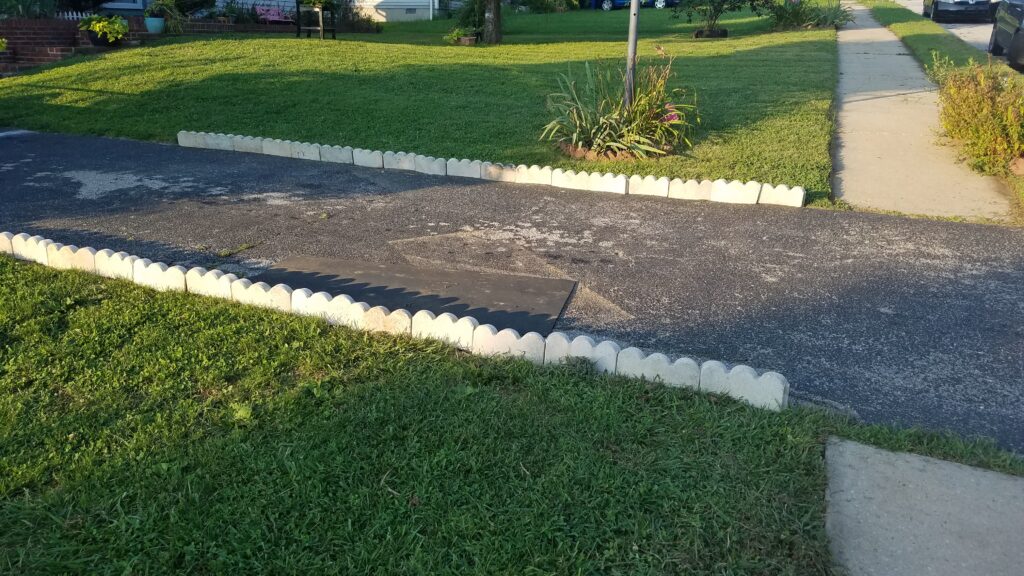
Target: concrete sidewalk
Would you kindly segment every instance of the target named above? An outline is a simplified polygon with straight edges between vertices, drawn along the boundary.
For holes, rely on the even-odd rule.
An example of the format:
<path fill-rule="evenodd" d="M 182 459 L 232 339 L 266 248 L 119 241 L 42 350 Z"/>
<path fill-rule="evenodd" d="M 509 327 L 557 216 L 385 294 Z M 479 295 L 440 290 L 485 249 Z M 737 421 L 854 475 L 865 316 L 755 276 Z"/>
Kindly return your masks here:
<path fill-rule="evenodd" d="M 917 455 L 893 452 L 834 438 L 829 441 L 826 454 L 829 481 L 828 492 L 827 528 L 835 561 L 851 576 L 929 575 L 934 576 L 1017 576 L 1024 567 L 1024 478 Z"/>
<path fill-rule="evenodd" d="M 929 80 L 921 67 L 898 38 L 872 18 L 868 9 L 858 5 L 852 5 L 856 20 L 838 32 L 839 69 L 837 135 L 833 189 L 836 196 L 858 207 L 934 216 L 1006 219 L 1012 202 L 998 178 L 979 175 L 958 161 L 956 148 L 939 144 L 941 129 L 938 117 L 937 87 Z"/>

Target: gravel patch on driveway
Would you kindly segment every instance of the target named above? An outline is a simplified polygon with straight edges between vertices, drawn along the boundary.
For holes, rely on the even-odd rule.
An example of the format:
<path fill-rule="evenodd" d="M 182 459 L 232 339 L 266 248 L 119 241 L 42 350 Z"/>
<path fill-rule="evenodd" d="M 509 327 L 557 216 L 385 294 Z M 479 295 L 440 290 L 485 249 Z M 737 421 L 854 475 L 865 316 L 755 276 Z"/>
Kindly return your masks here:
<path fill-rule="evenodd" d="M 65 243 L 120 249 L 158 260 L 254 273 L 287 256 L 302 255 L 572 278 L 581 284 L 558 327 L 593 332 L 654 349 L 742 363 L 783 373 L 791 381 L 795 398 L 831 405 L 869 421 L 916 425 L 994 437 L 1005 447 L 1024 451 L 1024 231 L 1015 228 L 914 219 L 864 213 L 719 204 L 601 194 L 373 170 L 342 165 L 121 140 L 27 133 L 0 142 L 0 229 L 38 233 Z"/>

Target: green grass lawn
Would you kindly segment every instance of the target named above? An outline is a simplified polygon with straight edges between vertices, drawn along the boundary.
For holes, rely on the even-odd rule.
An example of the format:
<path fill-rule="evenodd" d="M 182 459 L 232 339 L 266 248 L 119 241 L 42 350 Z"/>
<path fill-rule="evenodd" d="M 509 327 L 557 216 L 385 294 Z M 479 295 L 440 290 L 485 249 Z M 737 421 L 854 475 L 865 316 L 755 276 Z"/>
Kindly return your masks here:
<path fill-rule="evenodd" d="M 469 357 L 439 343 L 357 332 L 302 318 L 184 294 L 160 293 L 87 274 L 57 271 L 0 257 L 0 571 L 24 574 L 88 573 L 599 574 L 825 574 L 831 571 L 824 525 L 823 441 L 834 433 L 892 448 L 906 449 L 1024 474 L 1024 463 L 987 445 L 917 432 L 860 426 L 810 409 L 765 412 L 727 399 L 590 373 L 582 367 L 540 368 L 521 361 Z"/>
<path fill-rule="evenodd" d="M 983 63 L 988 60 L 988 54 L 968 44 L 936 23 L 890 0 L 863 0 L 863 4 L 868 7 L 876 20 L 898 36 L 922 65 L 929 66 L 933 63 L 933 53 L 947 57 L 959 66 L 972 61 Z"/>
<path fill-rule="evenodd" d="M 692 152 L 668 158 L 635 162 L 591 163 L 567 160 L 550 144 L 537 140 L 548 119 L 545 96 L 557 90 L 557 75 L 588 61 L 624 66 L 627 11 L 512 16 L 507 19 L 506 44 L 496 47 L 449 47 L 440 42 L 452 20 L 391 25 L 380 35 L 346 35 L 337 41 L 298 40 L 288 36 L 208 36 L 172 39 L 140 48 L 69 60 L 38 72 L 0 81 L 0 125 L 169 141 L 182 129 L 235 133 L 454 157 L 691 178 L 734 178 L 805 186 L 812 200 L 826 198 L 829 188 L 832 99 L 838 73 L 834 30 L 768 33 L 767 21 L 743 12 L 726 18 L 730 39 L 696 41 L 689 36 L 697 25 L 670 18 L 670 11 L 644 10 L 641 17 L 640 63 L 656 62 L 655 44 L 676 57 L 676 86 L 695 90 L 704 121 Z"/>

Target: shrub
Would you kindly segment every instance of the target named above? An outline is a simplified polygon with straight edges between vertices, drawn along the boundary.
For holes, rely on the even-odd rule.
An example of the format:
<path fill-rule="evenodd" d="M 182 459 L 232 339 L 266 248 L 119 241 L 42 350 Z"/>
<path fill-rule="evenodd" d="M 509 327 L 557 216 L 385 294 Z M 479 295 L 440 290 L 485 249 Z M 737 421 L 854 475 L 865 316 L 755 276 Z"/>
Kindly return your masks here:
<path fill-rule="evenodd" d="M 682 14 L 686 14 L 688 22 L 692 22 L 696 14 L 702 30 L 707 31 L 714 31 L 719 29 L 719 19 L 726 13 L 739 11 L 748 6 L 754 14 L 760 16 L 771 11 L 776 0 L 680 0 L 678 4 L 673 8 L 672 17 L 677 18 Z"/>
<path fill-rule="evenodd" d="M 558 142 L 566 152 L 578 157 L 597 158 L 640 157 L 664 155 L 691 144 L 690 135 L 699 118 L 695 103 L 687 102 L 684 90 L 668 88 L 672 63 L 671 58 L 666 65 L 640 67 L 637 71 L 633 106 L 626 108 L 623 103 L 624 73 L 617 76 L 610 70 L 596 71 L 586 63 L 584 77 L 578 81 L 571 73 L 559 76 L 560 91 L 548 97 L 548 107 L 555 117 L 543 130 L 540 138 Z"/>
<path fill-rule="evenodd" d="M 146 17 L 164 18 L 168 31 L 175 33 L 181 33 L 183 29 L 184 15 L 182 14 L 173 0 L 152 0 L 146 8 L 144 12 Z"/>
<path fill-rule="evenodd" d="M 1005 174 L 1011 162 L 1024 154 L 1024 81 L 1016 74 L 1010 74 L 1001 66 L 971 62 L 966 67 L 957 67 L 948 59 L 935 56 L 929 72 L 939 83 L 940 119 L 947 135 L 961 142 L 973 168 L 989 173 Z"/>
<path fill-rule="evenodd" d="M 805 0 L 784 0 L 781 2 L 773 5 L 771 9 L 770 18 L 772 29 L 777 30 L 800 28 L 833 27 L 838 29 L 853 20 L 852 10 L 839 4 L 839 1 L 832 1 L 821 4 L 815 4 Z"/>
<path fill-rule="evenodd" d="M 180 12 L 185 15 L 189 15 L 202 10 L 207 10 L 213 8 L 216 4 L 216 0 L 175 0 L 175 4 Z"/>
<path fill-rule="evenodd" d="M 57 8 L 57 3 L 53 0 L 0 0 L 0 17 L 37 18 L 52 17 Z"/>
<path fill-rule="evenodd" d="M 71 11 L 92 12 L 97 10 L 105 3 L 111 0 L 55 0 L 58 11 Z"/>
<path fill-rule="evenodd" d="M 0 52 L 6 51 L 8 42 L 7 42 L 6 38 L 0 38 Z"/>
<path fill-rule="evenodd" d="M 79 29 L 94 32 L 101 38 L 105 38 L 109 42 L 113 42 L 122 38 L 128 34 L 129 30 L 127 20 L 119 16 L 112 16 L 106 17 L 97 15 L 93 15 L 79 21 Z"/>
<path fill-rule="evenodd" d="M 445 42 L 452 45 L 458 44 L 461 37 L 472 36 L 472 32 L 457 26 L 442 37 Z"/>

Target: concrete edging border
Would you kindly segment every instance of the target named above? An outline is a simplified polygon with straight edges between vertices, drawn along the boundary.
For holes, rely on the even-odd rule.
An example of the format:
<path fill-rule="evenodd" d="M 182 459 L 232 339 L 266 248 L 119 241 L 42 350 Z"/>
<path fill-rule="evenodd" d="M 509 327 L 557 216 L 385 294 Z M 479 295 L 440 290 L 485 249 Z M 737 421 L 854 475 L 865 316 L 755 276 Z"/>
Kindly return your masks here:
<path fill-rule="evenodd" d="M 477 160 L 440 158 L 405 152 L 367 150 L 345 146 L 332 146 L 285 140 L 228 134 L 187 131 L 178 131 L 177 140 L 179 146 L 253 153 L 348 164 L 381 169 L 412 171 L 433 175 L 450 176 L 525 184 L 544 185 L 577 190 L 742 204 L 768 204 L 802 208 L 806 199 L 805 189 L 798 186 L 775 185 L 753 181 L 695 180 L 670 179 L 666 177 L 631 175 L 553 169 L 549 166 L 506 165 Z"/>
<path fill-rule="evenodd" d="M 219 298 L 294 314 L 320 317 L 332 325 L 341 325 L 356 329 L 436 339 L 477 355 L 520 357 L 539 365 L 560 363 L 569 358 L 585 358 L 600 372 L 638 378 L 671 386 L 724 394 L 760 408 L 780 411 L 788 406 L 789 383 L 781 374 L 770 371 L 759 374 L 750 366 L 740 365 L 729 368 L 717 361 L 698 362 L 686 356 L 671 359 L 661 352 L 648 354 L 636 347 L 624 348 L 614 341 L 581 335 L 574 338 L 558 330 L 545 337 L 533 331 L 522 335 L 513 329 L 499 329 L 468 316 L 460 318 L 448 313 L 437 316 L 424 309 L 413 314 L 403 308 L 392 311 L 382 306 L 372 307 L 342 294 L 336 295 L 280 284 L 274 286 L 239 278 L 232 274 L 196 267 L 188 269 L 118 252 L 61 244 L 37 235 L 2 232 L 0 236 L 0 253 L 58 269 L 75 269 L 110 278 L 124 279 L 159 291 L 179 291 Z"/>

